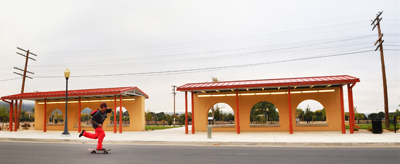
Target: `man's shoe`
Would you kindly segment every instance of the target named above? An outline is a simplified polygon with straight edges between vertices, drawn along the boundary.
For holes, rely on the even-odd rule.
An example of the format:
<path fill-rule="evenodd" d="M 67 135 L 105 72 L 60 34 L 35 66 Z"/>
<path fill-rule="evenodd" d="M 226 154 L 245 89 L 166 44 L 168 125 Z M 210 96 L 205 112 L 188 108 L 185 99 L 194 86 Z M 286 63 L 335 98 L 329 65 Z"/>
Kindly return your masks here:
<path fill-rule="evenodd" d="M 84 129 L 79 135 L 79 138 L 82 136 L 85 131 Z"/>
<path fill-rule="evenodd" d="M 107 150 L 103 148 L 101 149 L 97 149 L 97 151 L 103 151 Z"/>

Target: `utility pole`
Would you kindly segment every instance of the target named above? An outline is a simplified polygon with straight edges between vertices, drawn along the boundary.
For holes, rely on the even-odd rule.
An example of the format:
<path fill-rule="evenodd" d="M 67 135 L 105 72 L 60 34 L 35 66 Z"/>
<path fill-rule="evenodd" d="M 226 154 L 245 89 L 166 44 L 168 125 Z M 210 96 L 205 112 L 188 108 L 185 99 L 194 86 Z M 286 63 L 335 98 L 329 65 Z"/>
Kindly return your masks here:
<path fill-rule="evenodd" d="M 383 34 L 382 32 L 381 34 L 380 22 L 382 19 L 383 18 L 379 18 L 383 12 L 382 10 L 382 12 L 378 12 L 375 19 L 374 20 L 370 20 L 372 21 L 371 25 L 373 26 L 372 30 L 374 30 L 376 26 L 378 30 L 378 35 L 379 37 L 377 41 L 375 42 L 374 46 L 378 45 L 375 50 L 376 52 L 379 48 L 380 50 L 381 65 L 382 73 L 383 85 L 384 97 L 384 101 L 385 119 L 385 125 L 387 129 L 390 125 L 389 122 L 389 118 L 388 101 L 387 86 L 386 75 L 384 58 L 383 49 L 383 44 L 384 40 L 382 40 Z"/>
<path fill-rule="evenodd" d="M 174 96 L 174 107 L 173 120 L 174 118 L 173 122 L 174 121 L 173 125 L 174 124 L 175 127 L 175 102 L 176 92 L 176 87 L 178 87 L 174 85 L 172 86 L 173 88 L 173 92 L 172 92 Z"/>
<path fill-rule="evenodd" d="M 21 94 L 24 93 L 25 82 L 26 78 L 28 78 L 33 79 L 33 78 L 26 75 L 26 73 L 34 74 L 33 72 L 27 71 L 28 63 L 28 59 L 35 61 L 37 60 L 29 56 L 30 54 L 34 56 L 38 56 L 37 55 L 33 53 L 28 50 L 25 50 L 19 47 L 16 48 L 21 51 L 26 52 L 26 55 L 22 54 L 23 53 L 16 52 L 17 54 L 22 56 L 25 57 L 25 65 L 24 69 L 21 69 L 17 67 L 15 67 L 13 68 L 19 71 L 23 71 L 23 73 L 14 72 L 14 74 L 15 74 L 19 75 L 23 77 L 22 80 Z M 19 120 L 20 116 L 22 107 L 22 100 L 20 100 L 19 105 L 18 111 L 18 115 L 16 117 L 18 118 L 16 124 L 17 124 L 17 128 L 19 128 L 20 118 Z"/>

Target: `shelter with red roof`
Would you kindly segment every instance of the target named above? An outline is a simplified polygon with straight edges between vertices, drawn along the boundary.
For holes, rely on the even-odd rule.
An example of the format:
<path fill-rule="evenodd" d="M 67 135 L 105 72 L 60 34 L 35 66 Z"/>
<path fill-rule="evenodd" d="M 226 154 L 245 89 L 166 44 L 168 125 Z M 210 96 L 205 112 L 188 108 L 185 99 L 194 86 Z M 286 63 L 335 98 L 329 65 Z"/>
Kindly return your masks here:
<path fill-rule="evenodd" d="M 185 133 L 188 134 L 188 92 L 191 93 L 191 106 L 192 126 L 191 133 L 195 134 L 195 131 L 206 131 L 209 123 L 208 117 L 210 107 L 217 103 L 225 103 L 232 107 L 234 114 L 234 125 L 230 126 L 213 126 L 212 131 L 236 131 L 239 135 L 241 131 L 287 131 L 291 134 L 295 131 L 342 131 L 343 135 L 345 132 L 345 116 L 343 94 L 343 86 L 347 85 L 348 95 L 349 117 L 350 133 L 353 133 L 353 127 L 355 126 L 354 117 L 354 110 L 352 90 L 356 83 L 360 82 L 359 78 L 347 75 L 339 75 L 337 76 L 326 76 L 310 77 L 288 78 L 253 80 L 230 81 L 195 83 L 189 83 L 178 87 L 177 91 L 185 92 L 185 106 L 186 122 Z M 322 104 L 326 113 L 326 122 L 322 124 L 297 124 L 295 115 L 296 108 L 302 101 L 310 99 L 317 101 Z M 251 125 L 250 113 L 254 104 L 262 101 L 267 101 L 273 103 L 279 110 L 279 124 L 267 125 Z"/>
<path fill-rule="evenodd" d="M 117 88 L 104 88 L 92 89 L 68 90 L 68 130 L 81 132 L 85 128 L 88 130 L 92 130 L 91 125 L 82 125 L 81 115 L 81 111 L 85 109 L 90 109 L 93 111 L 99 108 L 101 103 L 106 103 L 113 111 L 104 122 L 103 129 L 106 130 L 117 132 L 117 128 L 121 134 L 122 130 L 133 131 L 141 131 L 145 130 L 145 118 L 143 117 L 145 112 L 145 99 L 149 99 L 149 96 L 137 87 L 119 87 Z M 10 104 L 10 125 L 13 125 L 13 122 L 19 117 L 13 117 L 17 115 L 17 106 L 18 100 L 30 100 L 35 101 L 35 130 L 42 130 L 46 133 L 46 130 L 64 130 L 64 123 L 54 123 L 57 118 L 54 118 L 54 111 L 56 110 L 64 113 L 65 109 L 66 90 L 61 91 L 35 92 L 18 94 L 1 97 L 2 101 L 6 102 Z M 124 124 L 123 119 L 127 120 L 126 115 L 123 116 L 122 108 L 125 108 L 128 114 L 129 124 Z M 10 126 L 10 131 L 17 131 L 16 123 L 14 126 Z M 64 118 L 66 116 L 61 114 L 60 118 Z"/>

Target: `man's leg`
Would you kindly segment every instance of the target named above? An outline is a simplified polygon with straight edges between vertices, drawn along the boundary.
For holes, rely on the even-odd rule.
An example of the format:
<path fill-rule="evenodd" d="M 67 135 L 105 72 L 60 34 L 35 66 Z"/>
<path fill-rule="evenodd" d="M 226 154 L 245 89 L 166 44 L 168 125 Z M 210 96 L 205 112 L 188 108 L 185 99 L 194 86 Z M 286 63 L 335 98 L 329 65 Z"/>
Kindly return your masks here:
<path fill-rule="evenodd" d="M 98 138 L 96 134 L 87 132 L 86 130 L 83 134 L 83 136 L 84 136 L 91 139 L 97 139 Z"/>
<path fill-rule="evenodd" d="M 99 127 L 98 126 L 95 130 L 97 138 L 98 138 L 98 142 L 97 149 L 101 149 L 103 148 L 102 145 L 103 140 L 105 136 L 104 130 L 101 128 Z"/>

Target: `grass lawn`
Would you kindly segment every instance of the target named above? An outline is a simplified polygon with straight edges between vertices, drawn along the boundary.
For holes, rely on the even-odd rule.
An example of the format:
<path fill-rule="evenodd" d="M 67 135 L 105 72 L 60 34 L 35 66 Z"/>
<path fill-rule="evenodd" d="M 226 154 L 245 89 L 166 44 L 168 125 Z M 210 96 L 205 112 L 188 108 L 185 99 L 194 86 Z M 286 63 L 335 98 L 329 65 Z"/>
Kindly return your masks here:
<path fill-rule="evenodd" d="M 183 127 L 179 125 L 180 126 L 174 126 L 176 127 L 172 126 L 156 126 L 146 125 L 145 128 L 147 130 L 153 130 L 151 129 L 156 130 L 167 129 L 172 128 Z"/>
<path fill-rule="evenodd" d="M 355 125 L 360 127 L 360 129 L 367 129 L 368 127 L 372 127 L 372 124 L 357 124 Z M 382 129 L 386 129 L 385 126 L 386 128 L 385 124 L 382 124 Z M 390 127 L 394 128 L 394 125 L 392 124 L 390 124 Z M 349 129 L 349 125 L 346 125 L 346 129 Z M 400 124 L 399 124 L 395 126 L 398 127 L 396 128 L 400 127 Z"/>

